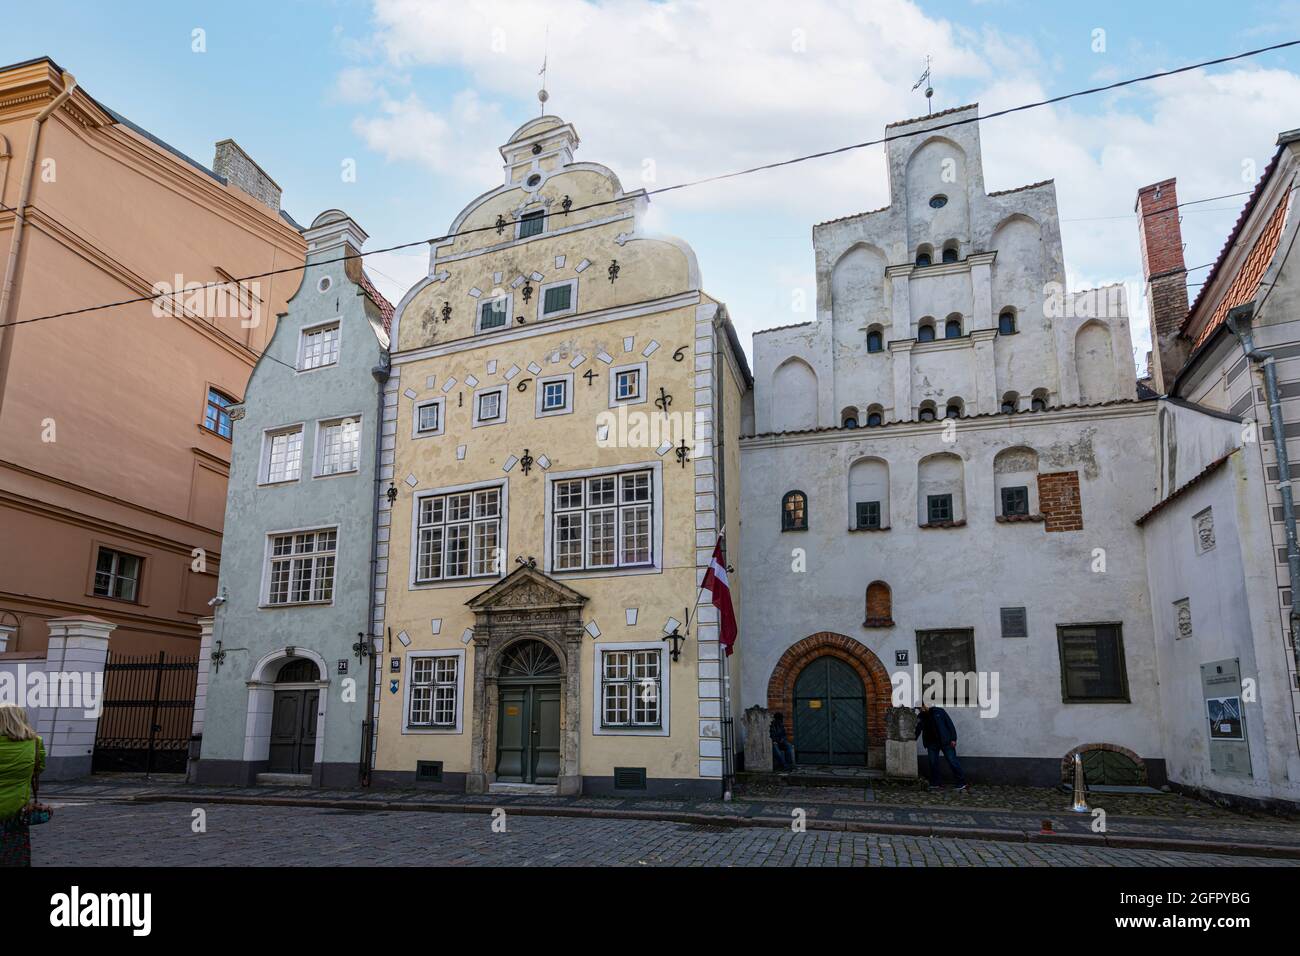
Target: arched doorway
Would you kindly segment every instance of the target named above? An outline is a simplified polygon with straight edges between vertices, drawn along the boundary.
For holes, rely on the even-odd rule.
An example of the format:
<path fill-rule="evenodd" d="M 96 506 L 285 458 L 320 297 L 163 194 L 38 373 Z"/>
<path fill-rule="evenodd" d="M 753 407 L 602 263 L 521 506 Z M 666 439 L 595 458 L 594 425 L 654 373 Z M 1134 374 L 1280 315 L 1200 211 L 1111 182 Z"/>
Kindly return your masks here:
<path fill-rule="evenodd" d="M 532 784 L 557 784 L 561 769 L 560 748 L 562 683 L 563 669 L 554 651 L 540 640 L 524 639 L 509 645 L 502 654 L 497 681 L 499 691 L 496 775 L 497 781 Z"/>
<path fill-rule="evenodd" d="M 315 760 L 320 690 L 320 672 L 315 662 L 307 657 L 286 658 L 275 674 L 268 759 L 268 771 L 274 773 L 311 774 Z"/>
<path fill-rule="evenodd" d="M 802 764 L 841 766 L 866 766 L 867 760 L 866 696 L 862 681 L 852 667 L 836 657 L 825 655 L 813 660 L 802 669 L 795 682 L 793 724 L 799 743 L 796 759 Z"/>

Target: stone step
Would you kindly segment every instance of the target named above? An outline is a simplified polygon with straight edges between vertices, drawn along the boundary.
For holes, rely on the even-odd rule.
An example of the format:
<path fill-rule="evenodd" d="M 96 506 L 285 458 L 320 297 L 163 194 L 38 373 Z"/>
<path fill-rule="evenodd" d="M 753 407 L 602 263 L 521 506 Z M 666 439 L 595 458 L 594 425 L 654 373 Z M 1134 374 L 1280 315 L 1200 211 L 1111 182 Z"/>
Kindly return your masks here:
<path fill-rule="evenodd" d="M 558 795 L 558 785 L 551 785 L 493 782 L 488 786 L 488 792 L 494 794 L 550 795 Z"/>
<path fill-rule="evenodd" d="M 311 787 L 311 774 L 273 773 L 258 773 L 255 779 L 256 785 L 300 787 Z"/>

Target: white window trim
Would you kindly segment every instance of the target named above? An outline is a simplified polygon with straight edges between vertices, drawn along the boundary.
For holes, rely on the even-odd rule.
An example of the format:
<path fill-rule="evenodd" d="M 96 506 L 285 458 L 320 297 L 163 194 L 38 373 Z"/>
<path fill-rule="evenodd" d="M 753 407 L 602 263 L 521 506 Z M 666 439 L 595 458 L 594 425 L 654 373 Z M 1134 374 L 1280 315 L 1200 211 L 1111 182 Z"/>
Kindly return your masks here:
<path fill-rule="evenodd" d="M 463 733 L 465 662 L 466 655 L 464 649 L 436 650 L 408 651 L 406 655 L 405 668 L 405 689 L 403 694 L 402 735 L 458 735 Z M 409 724 L 412 688 L 413 660 L 420 658 L 439 658 L 450 657 L 457 659 L 457 673 L 455 719 L 454 727 L 433 727 L 413 726 Z"/>
<path fill-rule="evenodd" d="M 507 407 L 508 387 L 504 385 L 496 385 L 475 389 L 472 396 L 472 428 L 503 424 L 507 421 Z M 480 397 L 495 392 L 500 393 L 499 406 L 499 416 L 493 419 L 480 419 L 479 415 L 480 403 Z"/>
<path fill-rule="evenodd" d="M 549 575 L 556 575 L 561 579 L 577 579 L 652 574 L 661 573 L 663 560 L 663 500 L 662 459 L 649 462 L 632 462 L 623 465 L 558 473 L 546 472 L 544 515 L 544 572 Z M 651 474 L 652 516 L 652 563 L 643 567 L 554 571 L 553 566 L 553 526 L 554 482 L 644 470 L 649 470 Z"/>
<path fill-rule="evenodd" d="M 340 532 L 340 525 L 336 523 L 271 531 L 264 536 L 264 557 L 258 604 L 258 609 L 275 611 L 297 608 L 320 607 L 332 607 L 336 601 L 334 597 L 338 592 L 339 571 L 343 549 L 343 538 Z M 273 604 L 269 602 L 269 592 L 271 580 L 270 572 L 272 555 L 273 539 L 278 536 L 317 532 L 327 530 L 336 531 L 334 577 L 334 585 L 331 590 L 332 597 L 327 601 L 291 602 Z"/>
<path fill-rule="evenodd" d="M 578 306 L 578 277 L 561 280 L 543 284 L 539 287 L 538 294 L 537 313 L 536 317 L 538 321 L 563 317 L 576 313 Z M 566 309 L 548 313 L 544 312 L 545 295 L 548 289 L 565 285 L 571 286 L 570 306 Z"/>
<path fill-rule="evenodd" d="M 338 366 L 343 353 L 342 326 L 341 315 L 300 329 L 299 333 L 297 355 L 295 365 L 295 374 L 304 374 Z M 337 356 L 334 362 L 313 367 L 309 369 L 303 368 L 303 363 L 305 347 L 305 339 L 308 334 L 322 330 L 332 325 L 338 327 L 338 343 Z"/>
<path fill-rule="evenodd" d="M 616 641 L 596 642 L 594 646 L 594 671 L 592 719 L 592 734 L 598 736 L 670 736 L 670 683 L 671 673 L 667 642 L 662 640 L 633 642 Z M 633 651 L 656 650 L 660 652 L 660 707 L 661 725 L 657 727 L 602 727 L 603 700 L 602 689 L 603 651 Z"/>
<path fill-rule="evenodd" d="M 486 294 L 475 299 L 475 333 L 489 333 L 509 330 L 514 322 L 513 315 L 513 293 L 506 292 L 500 298 L 504 298 L 506 318 L 504 325 L 485 329 L 481 326 L 482 316 L 482 308 L 485 303 L 497 300 L 497 296 Z"/>
<path fill-rule="evenodd" d="M 546 376 L 536 379 L 535 414 L 536 418 L 550 417 L 572 413 L 574 400 L 574 377 L 572 372 L 563 374 Z M 544 386 L 548 383 L 560 382 L 565 382 L 565 405 L 561 408 L 545 410 L 543 406 L 545 390 Z"/>
<path fill-rule="evenodd" d="M 313 479 L 324 479 L 349 476 L 358 474 L 361 467 L 362 449 L 364 433 L 363 415 L 359 414 L 338 416 L 317 420 L 313 452 Z M 357 465 L 353 469 L 325 474 L 321 471 L 323 467 L 324 442 L 323 438 L 324 430 L 327 426 L 336 425 L 348 420 L 355 421 L 357 425 Z"/>
<path fill-rule="evenodd" d="M 494 575 L 485 575 L 424 582 L 418 581 L 418 544 L 420 503 L 424 498 L 494 488 L 500 489 L 500 526 L 498 546 L 504 556 L 509 553 L 507 541 L 509 524 L 508 479 L 502 478 L 496 480 L 463 484 L 419 491 L 412 496 L 412 508 L 410 521 L 408 590 L 425 590 L 457 587 L 483 590 L 485 582 L 491 582 L 502 579 L 506 574 L 504 566 Z"/>
<path fill-rule="evenodd" d="M 413 403 L 412 432 L 412 439 L 417 439 L 444 435 L 446 423 L 446 403 L 445 396 L 431 399 L 417 401 Z M 432 405 L 439 405 L 438 425 L 436 429 L 421 431 L 419 427 L 421 408 Z"/>
<path fill-rule="evenodd" d="M 258 487 L 275 487 L 291 485 L 301 480 L 303 473 L 303 466 L 307 452 L 306 444 L 305 421 L 263 430 L 262 445 L 258 468 Z M 270 465 L 271 439 L 279 435 L 291 433 L 295 431 L 302 431 L 302 448 L 299 465 L 299 471 L 297 478 L 270 481 Z"/>
<path fill-rule="evenodd" d="M 648 363 L 642 362 L 631 364 L 612 366 L 609 370 L 609 407 L 614 408 L 620 406 L 642 404 L 646 402 L 649 389 L 648 376 Z M 639 370 L 640 395 L 636 398 L 622 399 L 617 399 L 617 382 L 619 372 Z"/>
<path fill-rule="evenodd" d="M 541 213 L 542 228 L 541 232 L 524 238 L 529 239 L 537 238 L 547 234 L 547 226 L 550 213 L 543 206 L 535 209 L 525 209 L 515 221 L 514 226 L 514 241 L 520 241 L 523 217 L 535 213 Z M 524 176 L 524 181 L 535 172 L 540 172 L 540 170 L 529 170 Z M 540 189 L 545 182 L 545 175 L 542 181 L 535 189 Z"/>

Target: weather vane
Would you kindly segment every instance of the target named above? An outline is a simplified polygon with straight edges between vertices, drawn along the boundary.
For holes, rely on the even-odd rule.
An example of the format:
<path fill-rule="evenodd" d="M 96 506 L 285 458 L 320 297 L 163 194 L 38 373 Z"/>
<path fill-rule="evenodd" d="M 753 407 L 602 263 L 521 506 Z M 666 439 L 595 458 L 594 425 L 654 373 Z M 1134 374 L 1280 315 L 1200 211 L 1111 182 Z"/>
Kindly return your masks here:
<path fill-rule="evenodd" d="M 926 57 L 926 68 L 912 88 L 913 92 L 925 84 L 924 94 L 927 100 L 927 113 L 932 114 L 932 99 L 934 91 L 932 85 L 931 58 L 929 54 Z"/>
<path fill-rule="evenodd" d="M 541 116 L 545 116 L 545 105 L 549 98 L 549 95 L 546 89 L 546 80 L 549 40 L 549 25 L 546 29 L 546 36 L 544 44 L 544 58 L 543 65 L 538 75 L 542 77 L 542 87 L 538 94 L 538 98 L 541 105 Z"/>

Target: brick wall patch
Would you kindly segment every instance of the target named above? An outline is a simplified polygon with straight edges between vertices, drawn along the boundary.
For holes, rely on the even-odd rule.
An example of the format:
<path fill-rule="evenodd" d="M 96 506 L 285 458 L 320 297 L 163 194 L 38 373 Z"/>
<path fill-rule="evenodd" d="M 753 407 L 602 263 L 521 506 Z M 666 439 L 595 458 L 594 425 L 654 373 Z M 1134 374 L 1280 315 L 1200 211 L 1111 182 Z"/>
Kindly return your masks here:
<path fill-rule="evenodd" d="M 1044 519 L 1045 532 L 1083 531 L 1083 522 L 1078 471 L 1038 474 L 1039 509 Z"/>

